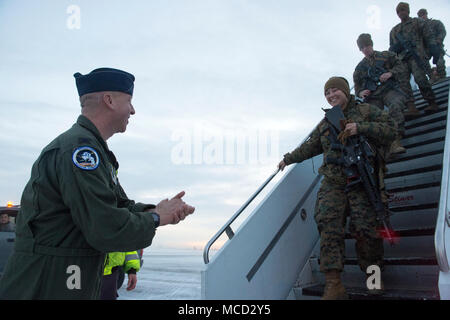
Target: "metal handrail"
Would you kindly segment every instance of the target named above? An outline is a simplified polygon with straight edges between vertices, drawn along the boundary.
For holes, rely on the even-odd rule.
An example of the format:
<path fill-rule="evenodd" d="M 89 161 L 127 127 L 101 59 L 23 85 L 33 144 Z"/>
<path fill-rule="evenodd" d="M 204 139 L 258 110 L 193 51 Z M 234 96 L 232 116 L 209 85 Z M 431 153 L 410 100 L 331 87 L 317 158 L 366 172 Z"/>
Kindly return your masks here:
<path fill-rule="evenodd" d="M 230 226 L 234 221 L 248 206 L 267 185 L 279 172 L 281 170 L 278 168 L 261 186 L 244 204 L 228 221 L 210 240 L 207 244 L 204 249 L 203 254 L 204 263 L 207 264 L 209 263 L 209 251 L 211 247 L 224 232 L 226 233 L 229 239 L 233 239 L 234 233 Z M 304 139 L 297 147 L 299 147 L 310 138 L 312 134 L 319 124 L 317 124 L 314 128 Z M 314 167 L 314 161 L 313 163 L 313 169 Z"/>
<path fill-rule="evenodd" d="M 267 185 L 278 173 L 281 170 L 278 168 L 261 186 L 244 204 L 227 222 L 210 240 L 205 247 L 203 253 L 204 263 L 207 264 L 209 263 L 209 251 L 211 247 L 224 232 L 225 232 L 230 240 L 234 235 L 234 234 L 230 226 L 235 220 L 248 206 L 258 195 Z"/>
<path fill-rule="evenodd" d="M 448 272 L 450 271 L 445 244 L 445 229 L 450 226 L 450 218 L 448 215 L 449 210 L 450 210 L 448 201 L 450 177 L 449 164 L 450 166 L 450 128 L 449 124 L 450 118 L 448 108 L 447 109 L 447 120 L 443 160 L 440 199 L 435 231 L 435 248 L 437 261 L 442 272 Z M 448 99 L 450 99 L 450 87 L 449 90 L 449 94 Z"/>

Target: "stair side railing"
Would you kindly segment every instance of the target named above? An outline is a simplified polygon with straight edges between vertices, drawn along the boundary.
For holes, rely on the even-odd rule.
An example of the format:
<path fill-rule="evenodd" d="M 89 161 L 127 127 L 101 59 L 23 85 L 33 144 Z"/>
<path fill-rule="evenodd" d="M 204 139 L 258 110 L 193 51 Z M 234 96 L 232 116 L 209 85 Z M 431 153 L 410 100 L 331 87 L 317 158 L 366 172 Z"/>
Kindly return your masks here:
<path fill-rule="evenodd" d="M 231 225 L 242 213 L 250 204 L 280 171 L 278 168 L 272 175 L 267 178 L 264 182 L 257 190 L 241 207 L 221 228 L 208 242 L 205 247 L 203 253 L 203 259 L 205 264 L 209 264 L 209 253 L 212 245 L 225 233 L 230 241 L 234 235 L 233 229 L 232 231 Z M 312 132 L 316 129 L 317 125 L 314 128 L 306 137 L 297 147 L 298 147 L 308 140 L 312 134 Z M 351 89 L 352 94 L 354 94 L 353 90 L 355 86 L 352 86 Z M 360 100 L 358 97 L 356 99 Z"/>
<path fill-rule="evenodd" d="M 205 264 L 209 264 L 209 253 L 212 246 L 219 238 L 219 237 L 225 233 L 230 241 L 234 235 L 233 229 L 232 231 L 231 225 L 242 213 L 250 204 L 260 193 L 281 170 L 277 169 L 272 175 L 267 178 L 264 182 L 257 190 L 241 207 L 223 226 L 208 242 L 205 247 L 203 253 L 203 259 Z M 318 125 L 318 123 L 314 128 L 297 147 L 301 146 L 304 142 L 308 140 Z"/>
<path fill-rule="evenodd" d="M 278 173 L 281 169 L 277 169 L 258 189 L 241 207 L 224 225 L 208 242 L 204 249 L 203 255 L 204 263 L 207 264 L 209 263 L 209 253 L 210 249 L 214 243 L 218 240 L 221 235 L 225 233 L 230 241 L 234 235 L 233 229 L 232 231 L 231 225 L 260 193 Z"/>
<path fill-rule="evenodd" d="M 442 272 L 448 272 L 450 271 L 446 248 L 445 232 L 450 226 L 450 169 L 449 171 L 450 163 L 450 126 L 449 124 L 450 118 L 447 106 L 447 122 L 446 129 L 444 150 L 442 166 L 442 175 L 440 197 L 438 213 L 435 231 L 435 248 L 437 261 Z M 450 97 L 450 87 L 449 90 L 449 95 L 447 99 L 447 104 Z"/>

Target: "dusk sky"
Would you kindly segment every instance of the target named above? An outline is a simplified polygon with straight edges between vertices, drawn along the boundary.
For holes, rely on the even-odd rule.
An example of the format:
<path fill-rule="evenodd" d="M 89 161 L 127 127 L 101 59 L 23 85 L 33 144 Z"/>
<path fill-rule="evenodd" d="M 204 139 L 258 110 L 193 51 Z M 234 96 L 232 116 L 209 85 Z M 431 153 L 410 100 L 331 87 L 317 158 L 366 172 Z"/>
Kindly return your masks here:
<path fill-rule="evenodd" d="M 327 106 L 322 87 L 331 76 L 344 76 L 352 83 L 353 69 L 363 57 L 355 42 L 360 33 L 372 33 L 375 50 L 387 50 L 389 46 L 389 32 L 399 21 L 395 11 L 397 1 L 364 1 L 232 0 L 44 0 L 38 1 L 0 0 L 0 71 L 0 85 L 0 207 L 8 201 L 19 203 L 23 189 L 29 178 L 32 165 L 43 148 L 58 135 L 71 127 L 81 113 L 73 73 L 85 74 L 99 67 L 114 67 L 133 73 L 136 78 L 133 102 L 136 112 L 130 119 L 127 131 L 109 138 L 108 145 L 120 162 L 119 179 L 130 199 L 155 204 L 184 190 L 186 202 L 196 207 L 196 212 L 178 225 L 159 228 L 153 243 L 154 247 L 202 247 L 251 195 L 274 170 L 284 154 L 294 149 L 323 117 L 322 108 Z M 412 17 L 422 8 L 428 8 L 429 17 L 450 22 L 450 2 L 446 0 L 410 2 Z M 450 47 L 449 36 L 444 45 Z"/>

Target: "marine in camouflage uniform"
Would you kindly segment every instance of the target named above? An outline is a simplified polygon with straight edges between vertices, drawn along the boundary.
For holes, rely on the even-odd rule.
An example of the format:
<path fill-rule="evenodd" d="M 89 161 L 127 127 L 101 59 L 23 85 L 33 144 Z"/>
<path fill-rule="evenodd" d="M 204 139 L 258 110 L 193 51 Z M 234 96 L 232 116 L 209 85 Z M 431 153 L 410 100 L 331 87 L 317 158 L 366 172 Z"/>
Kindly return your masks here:
<path fill-rule="evenodd" d="M 416 18 L 411 18 L 409 15 L 410 12 L 408 3 L 401 2 L 397 7 L 397 13 L 402 21 L 392 29 L 390 33 L 390 46 L 389 50 L 397 53 L 399 58 L 405 63 L 408 70 L 403 77 L 402 88 L 409 96 L 407 103 L 409 108 L 413 108 L 414 99 L 410 83 L 410 75 L 412 73 L 422 95 L 429 105 L 424 111 L 436 111 L 438 107 L 435 101 L 435 96 L 427 77 L 427 72 L 426 68 L 421 67 L 411 54 L 408 54 L 407 50 L 402 45 L 398 38 L 399 33 L 413 46 L 415 51 L 426 66 L 427 59 L 426 58 L 425 45 L 428 47 L 434 58 L 435 63 L 439 57 L 438 47 L 430 28 L 423 20 Z"/>
<path fill-rule="evenodd" d="M 353 74 L 356 95 L 364 99 L 364 102 L 377 106 L 383 111 L 385 104 L 389 109 L 389 114 L 396 123 L 397 127 L 397 136 L 390 148 L 390 153 L 394 154 L 406 152 L 406 148 L 402 147 L 400 141 L 404 134 L 404 125 L 405 119 L 403 113 L 405 106 L 406 95 L 400 90 L 398 78 L 406 71 L 403 64 L 397 57 L 395 53 L 387 51 L 380 52 L 373 50 L 373 43 L 370 34 L 361 34 L 356 41 L 359 48 L 366 57 L 357 65 Z"/>
<path fill-rule="evenodd" d="M 344 190 L 347 183 L 347 179 L 342 166 L 324 161 L 318 172 L 324 176 L 317 198 L 315 212 L 315 218 L 320 236 L 320 271 L 325 273 L 326 283 L 324 299 L 333 299 L 346 298 L 345 289 L 340 281 L 340 274 L 344 268 L 345 230 L 346 217 L 350 217 L 349 231 L 356 240 L 356 249 L 360 268 L 364 273 L 369 265 L 383 266 L 383 241 L 377 231 L 377 225 L 376 214 L 363 188 L 355 189 L 347 193 Z M 388 113 L 368 104 L 358 104 L 350 93 L 348 83 L 344 78 L 332 77 L 325 85 L 325 92 L 331 88 L 336 88 L 345 93 L 348 102 L 343 110 L 346 119 L 356 124 L 358 134 L 363 134 L 368 140 L 372 147 L 389 146 L 395 137 L 395 122 L 389 117 Z M 285 155 L 279 166 L 282 170 L 287 164 L 298 163 L 323 153 L 323 159 L 331 158 L 340 159 L 343 153 L 339 150 L 332 150 L 329 138 L 330 132 L 329 126 L 324 118 L 313 131 L 309 139 L 293 151 Z"/>
<path fill-rule="evenodd" d="M 419 18 L 425 21 L 429 26 L 441 51 L 440 56 L 436 64 L 437 73 L 437 77 L 432 80 L 437 81 L 442 78 L 446 78 L 446 71 L 444 55 L 445 52 L 444 47 L 444 41 L 446 34 L 446 30 L 444 24 L 440 20 L 432 19 L 428 19 L 428 14 L 426 9 L 420 9 L 417 14 Z M 427 58 L 430 59 L 432 55 L 426 47 Z"/>

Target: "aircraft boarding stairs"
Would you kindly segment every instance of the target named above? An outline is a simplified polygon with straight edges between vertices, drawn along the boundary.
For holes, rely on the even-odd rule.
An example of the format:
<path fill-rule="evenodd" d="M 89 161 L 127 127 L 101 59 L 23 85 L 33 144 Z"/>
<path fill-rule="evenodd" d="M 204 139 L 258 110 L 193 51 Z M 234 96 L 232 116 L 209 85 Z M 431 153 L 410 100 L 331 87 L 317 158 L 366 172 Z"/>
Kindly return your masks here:
<path fill-rule="evenodd" d="M 406 132 L 402 143 L 407 149 L 406 153 L 398 156 L 388 163 L 388 170 L 385 181 L 387 190 L 390 194 L 391 224 L 400 237 L 398 242 L 393 248 L 385 240 L 385 268 L 381 275 L 385 288 L 384 295 L 375 297 L 367 295 L 366 276 L 359 268 L 354 247 L 355 240 L 346 236 L 345 267 L 342 278 L 351 299 L 450 299 L 450 273 L 449 269 L 450 243 L 450 192 L 448 188 L 450 156 L 450 130 L 446 125 L 450 78 L 433 85 L 439 107 L 438 111 L 406 122 Z M 234 233 L 230 226 L 236 218 L 270 181 L 276 173 L 267 180 L 263 185 L 211 240 L 204 250 L 205 268 L 202 272 L 202 299 L 319 299 L 324 289 L 324 276 L 319 271 L 319 237 L 314 219 L 314 205 L 321 178 L 316 171 L 322 162 L 322 154 L 303 163 L 289 166 L 283 176 Z M 209 250 L 222 233 L 226 233 L 229 239 L 209 262 Z M 419 111 L 428 106 L 416 89 L 415 101 Z"/>

